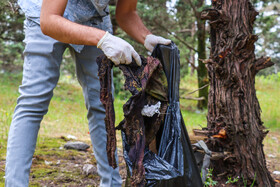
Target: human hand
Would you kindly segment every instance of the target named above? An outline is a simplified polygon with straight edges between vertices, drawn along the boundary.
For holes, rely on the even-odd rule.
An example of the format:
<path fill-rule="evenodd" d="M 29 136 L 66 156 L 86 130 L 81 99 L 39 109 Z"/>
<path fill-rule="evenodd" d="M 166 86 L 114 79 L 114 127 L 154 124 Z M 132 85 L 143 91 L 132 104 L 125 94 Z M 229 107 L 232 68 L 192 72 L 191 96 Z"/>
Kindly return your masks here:
<path fill-rule="evenodd" d="M 150 34 L 146 36 L 144 44 L 145 48 L 151 52 L 153 51 L 154 47 L 158 44 L 160 44 L 167 45 L 171 43 L 171 40 L 163 38 L 163 37 L 152 35 L 154 34 Z"/>
<path fill-rule="evenodd" d="M 141 66 L 141 59 L 139 55 L 129 43 L 122 39 L 118 37 L 112 35 L 108 32 L 106 32 L 106 33 L 100 40 L 97 45 L 97 48 L 100 48 L 104 53 L 115 65 L 124 64 L 129 64 L 132 62 L 132 58 L 134 58 L 137 64 L 137 65 Z"/>

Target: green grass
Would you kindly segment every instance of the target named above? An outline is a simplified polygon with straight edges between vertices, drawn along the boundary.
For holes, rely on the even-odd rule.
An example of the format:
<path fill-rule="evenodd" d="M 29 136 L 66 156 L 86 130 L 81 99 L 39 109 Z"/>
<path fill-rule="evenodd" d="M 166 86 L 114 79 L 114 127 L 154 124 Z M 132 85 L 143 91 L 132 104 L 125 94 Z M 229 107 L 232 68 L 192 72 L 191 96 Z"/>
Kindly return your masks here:
<path fill-rule="evenodd" d="M 20 75 L 16 75 L 18 76 L 4 74 L 0 76 L 0 127 L 0 159 L 2 156 L 4 151 L 3 147 L 5 147 L 9 128 L 9 125 L 11 122 L 12 117 L 15 105 L 16 105 L 16 99 L 18 96 L 17 88 L 20 83 L 19 79 Z"/>
<path fill-rule="evenodd" d="M 280 113 L 278 112 L 280 108 L 280 96 L 279 98 L 280 90 L 280 73 L 272 75 L 271 75 L 267 77 L 261 76 L 257 77 L 256 80 L 256 85 L 257 95 L 262 111 L 262 119 L 266 127 L 271 129 L 272 130 L 279 130 L 280 126 Z"/>
<path fill-rule="evenodd" d="M 181 105 L 181 109 L 185 124 L 189 132 L 190 133 L 193 128 L 197 128 L 206 127 L 207 125 L 206 114 L 207 116 L 207 110 L 201 111 L 197 110 L 196 106 L 198 101 L 181 99 L 180 101 Z M 193 76 L 185 76 L 185 77 L 181 79 L 180 86 L 180 96 L 197 97 L 198 97 L 198 92 L 196 92 L 192 94 L 187 94 L 195 90 L 197 90 L 197 80 L 196 75 Z"/>

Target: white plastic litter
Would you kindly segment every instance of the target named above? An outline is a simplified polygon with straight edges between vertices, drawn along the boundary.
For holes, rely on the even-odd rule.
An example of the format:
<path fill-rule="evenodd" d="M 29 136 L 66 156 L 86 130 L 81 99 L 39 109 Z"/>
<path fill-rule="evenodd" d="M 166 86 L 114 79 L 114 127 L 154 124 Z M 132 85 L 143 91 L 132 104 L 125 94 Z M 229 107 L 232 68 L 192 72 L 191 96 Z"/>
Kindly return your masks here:
<path fill-rule="evenodd" d="M 67 134 L 67 139 L 70 139 L 77 140 L 77 137 L 74 136 L 69 134 L 68 136 Z"/>
<path fill-rule="evenodd" d="M 160 114 L 160 111 L 159 111 L 161 104 L 160 100 L 157 104 L 153 105 L 145 105 L 142 110 L 141 112 L 142 116 L 152 117 L 153 115 L 157 113 L 158 114 Z"/>
<path fill-rule="evenodd" d="M 272 158 L 276 158 L 276 156 L 272 154 L 268 154 L 268 157 Z"/>
<path fill-rule="evenodd" d="M 51 165 L 52 163 L 53 162 L 49 162 L 45 160 L 46 161 L 44 161 L 46 165 Z"/>
<path fill-rule="evenodd" d="M 273 171 L 273 174 L 278 175 L 280 175 L 280 171 Z"/>

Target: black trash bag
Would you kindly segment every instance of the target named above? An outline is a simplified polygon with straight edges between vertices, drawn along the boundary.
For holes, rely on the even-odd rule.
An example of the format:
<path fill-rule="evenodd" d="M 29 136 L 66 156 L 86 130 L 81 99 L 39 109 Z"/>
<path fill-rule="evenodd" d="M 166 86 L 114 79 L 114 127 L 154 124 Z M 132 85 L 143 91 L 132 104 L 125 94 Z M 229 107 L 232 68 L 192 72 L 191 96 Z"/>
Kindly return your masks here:
<path fill-rule="evenodd" d="M 143 161 L 145 172 L 146 186 L 153 187 L 155 186 L 160 187 L 199 187 L 203 186 L 200 175 L 192 149 L 189 138 L 182 116 L 180 109 L 179 98 L 180 68 L 180 58 L 179 51 L 176 45 L 172 42 L 169 46 L 161 45 L 157 45 L 153 51 L 152 56 L 159 59 L 163 66 L 168 82 L 168 100 L 169 104 L 165 118 L 164 126 L 159 131 L 157 135 L 157 140 L 159 145 L 158 154 L 153 153 L 146 147 Z M 132 172 L 132 163 L 129 159 L 128 152 L 129 154 L 130 147 L 127 142 L 126 137 L 124 132 L 122 132 L 124 154 L 124 158 L 127 164 L 128 170 L 128 176 L 131 176 Z"/>

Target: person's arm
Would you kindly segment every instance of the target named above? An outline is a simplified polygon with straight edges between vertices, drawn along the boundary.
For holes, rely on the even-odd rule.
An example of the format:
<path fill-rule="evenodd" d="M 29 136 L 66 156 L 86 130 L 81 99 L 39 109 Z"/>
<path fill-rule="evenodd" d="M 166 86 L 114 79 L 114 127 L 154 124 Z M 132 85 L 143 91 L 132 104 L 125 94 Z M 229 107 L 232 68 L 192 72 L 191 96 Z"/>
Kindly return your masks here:
<path fill-rule="evenodd" d="M 41 29 L 44 34 L 49 36 L 59 41 L 66 43 L 76 44 L 91 45 L 97 45 L 98 41 L 105 35 L 105 31 L 99 29 L 78 24 L 70 21 L 64 18 L 63 16 L 68 0 L 43 0 L 41 11 L 40 21 Z"/>
<path fill-rule="evenodd" d="M 143 44 L 147 35 L 152 33 L 145 27 L 140 17 L 138 16 L 136 8 L 137 6 L 137 0 L 118 0 L 116 8 L 116 20 L 120 27 L 129 35 L 137 41 Z"/>
<path fill-rule="evenodd" d="M 116 64 L 128 64 L 132 62 L 132 58 L 134 58 L 137 64 L 141 66 L 141 61 L 140 57 L 131 45 L 125 41 L 118 37 L 116 37 L 105 31 L 92 27 L 86 26 L 72 22 L 64 18 L 63 16 L 68 0 L 43 0 L 41 9 L 40 22 L 41 29 L 44 34 L 64 43 L 78 44 L 85 45 L 92 45 L 96 46 L 102 50 L 106 56 L 110 59 Z"/>
<path fill-rule="evenodd" d="M 136 9 L 137 7 L 137 0 L 118 0 L 116 10 L 116 19 L 121 28 L 129 35 L 137 41 L 144 45 L 151 53 L 156 44 L 162 44 L 167 45 L 171 43 L 171 40 L 168 40 L 159 36 L 154 35 L 146 28 L 138 14 Z"/>

